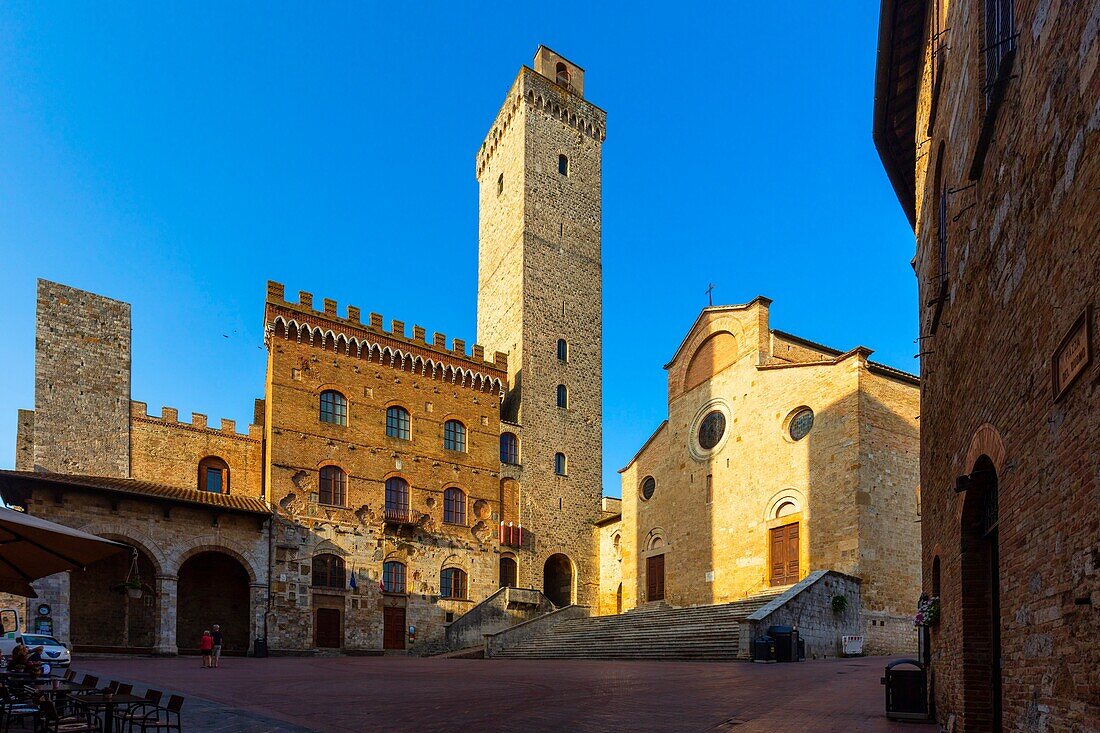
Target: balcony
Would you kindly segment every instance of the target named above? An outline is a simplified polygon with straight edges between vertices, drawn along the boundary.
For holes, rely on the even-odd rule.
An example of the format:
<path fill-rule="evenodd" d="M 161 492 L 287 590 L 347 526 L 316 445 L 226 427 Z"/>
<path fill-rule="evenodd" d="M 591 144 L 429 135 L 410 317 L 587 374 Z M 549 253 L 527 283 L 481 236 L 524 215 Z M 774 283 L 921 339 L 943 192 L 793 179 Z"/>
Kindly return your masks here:
<path fill-rule="evenodd" d="M 523 530 L 521 525 L 519 526 L 510 523 L 506 525 L 502 521 L 499 528 L 499 545 L 518 548 L 522 546 L 523 542 Z"/>
<path fill-rule="evenodd" d="M 384 512 L 384 519 L 385 523 L 397 526 L 414 526 L 418 525 L 422 517 L 422 513 L 405 508 L 386 508 Z"/>

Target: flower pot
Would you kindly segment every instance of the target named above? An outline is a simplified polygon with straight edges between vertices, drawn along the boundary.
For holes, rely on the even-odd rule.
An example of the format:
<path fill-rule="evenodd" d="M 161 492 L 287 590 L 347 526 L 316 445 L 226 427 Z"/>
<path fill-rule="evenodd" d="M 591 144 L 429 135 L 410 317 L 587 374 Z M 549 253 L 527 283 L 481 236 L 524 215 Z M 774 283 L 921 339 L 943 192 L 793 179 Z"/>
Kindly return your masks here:
<path fill-rule="evenodd" d="M 136 599 L 140 599 L 143 593 L 143 589 L 139 588 L 128 587 L 126 590 L 127 595 L 131 598 Z"/>

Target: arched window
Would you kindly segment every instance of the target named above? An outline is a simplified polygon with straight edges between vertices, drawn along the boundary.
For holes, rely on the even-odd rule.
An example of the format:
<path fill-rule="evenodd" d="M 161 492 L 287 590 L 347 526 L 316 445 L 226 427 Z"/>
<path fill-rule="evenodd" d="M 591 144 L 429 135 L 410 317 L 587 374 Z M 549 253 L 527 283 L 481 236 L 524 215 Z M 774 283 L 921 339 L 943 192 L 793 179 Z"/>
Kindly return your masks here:
<path fill-rule="evenodd" d="M 463 570 L 456 568 L 446 568 L 441 572 L 440 587 L 440 594 L 442 598 L 463 599 L 467 599 L 467 574 Z"/>
<path fill-rule="evenodd" d="M 385 514 L 388 519 L 407 520 L 409 512 L 409 490 L 408 483 L 401 477 L 391 477 L 385 481 Z"/>
<path fill-rule="evenodd" d="M 568 392 L 567 387 L 563 384 L 559 384 L 556 389 L 556 403 L 558 408 L 568 408 Z"/>
<path fill-rule="evenodd" d="M 410 439 L 410 419 L 409 412 L 402 407 L 394 405 L 387 408 L 386 415 L 386 433 L 388 437 L 407 440 Z"/>
<path fill-rule="evenodd" d="M 516 560 L 511 557 L 502 557 L 500 560 L 500 570 L 499 587 L 517 587 L 518 579 L 518 566 Z"/>
<path fill-rule="evenodd" d="M 560 452 L 555 454 L 554 463 L 554 470 L 556 475 L 562 476 L 566 475 L 566 458 L 565 454 Z"/>
<path fill-rule="evenodd" d="M 443 519 L 445 523 L 466 525 L 466 494 L 461 489 L 452 487 L 444 490 L 444 510 Z"/>
<path fill-rule="evenodd" d="M 518 440 L 515 434 L 509 432 L 501 433 L 500 440 L 500 459 L 501 463 L 512 465 L 518 464 Z"/>
<path fill-rule="evenodd" d="M 557 359 L 565 363 L 568 359 L 568 345 L 566 340 L 562 338 L 557 340 Z"/>
<path fill-rule="evenodd" d="M 326 390 L 321 393 L 320 398 L 320 421 L 331 424 L 347 426 L 347 401 L 344 395 L 339 392 L 332 390 Z"/>
<path fill-rule="evenodd" d="M 198 476 L 198 490 L 214 493 L 230 493 L 229 468 L 226 462 L 217 456 L 209 456 L 199 461 Z"/>
<path fill-rule="evenodd" d="M 314 556 L 312 560 L 312 583 L 313 587 L 344 589 L 346 581 L 345 576 L 345 562 L 343 558 L 331 553 L 322 553 Z"/>
<path fill-rule="evenodd" d="M 444 448 L 448 450 L 465 452 L 466 448 L 466 427 L 459 420 L 447 420 L 444 426 Z"/>
<path fill-rule="evenodd" d="M 568 68 L 564 63 L 558 62 L 556 66 L 556 83 L 563 86 L 567 86 L 570 82 L 570 74 Z"/>
<path fill-rule="evenodd" d="M 336 466 L 325 466 L 320 469 L 318 499 L 318 503 L 334 506 L 346 506 L 346 493 L 347 475 L 342 469 Z"/>
<path fill-rule="evenodd" d="M 395 561 L 384 562 L 383 568 L 382 583 L 383 591 L 387 593 L 402 594 L 406 594 L 406 568 L 403 563 Z"/>
<path fill-rule="evenodd" d="M 569 166 L 568 158 L 565 154 L 560 154 L 558 158 L 558 166 L 559 174 L 564 176 L 568 176 Z"/>

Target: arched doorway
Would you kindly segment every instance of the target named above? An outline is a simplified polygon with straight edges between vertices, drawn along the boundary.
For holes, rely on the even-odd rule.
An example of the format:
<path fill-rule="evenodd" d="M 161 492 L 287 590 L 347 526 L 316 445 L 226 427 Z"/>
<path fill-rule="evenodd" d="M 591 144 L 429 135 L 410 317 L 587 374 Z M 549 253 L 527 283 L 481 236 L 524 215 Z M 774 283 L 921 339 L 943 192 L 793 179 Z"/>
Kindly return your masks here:
<path fill-rule="evenodd" d="M 177 642 L 180 653 L 197 653 L 202 633 L 218 623 L 223 635 L 223 654 L 243 654 L 247 652 L 250 640 L 249 611 L 249 574 L 237 559 L 225 553 L 216 551 L 204 551 L 191 557 L 181 566 L 178 577 Z"/>
<path fill-rule="evenodd" d="M 70 578 L 70 610 L 70 639 L 76 651 L 126 651 L 151 653 L 156 643 L 157 605 L 155 596 L 156 572 L 153 562 L 145 552 L 137 549 L 137 575 L 132 572 L 132 556 L 128 553 L 120 553 L 91 564 L 83 571 L 72 570 Z M 122 584 L 128 579 L 139 579 L 144 586 L 140 598 L 132 598 Z"/>
<path fill-rule="evenodd" d="M 998 480 L 996 468 L 989 456 L 981 455 L 968 477 L 961 522 L 961 594 L 962 612 L 964 713 L 968 728 L 981 724 L 970 721 L 991 721 L 990 731 L 1001 732 L 1002 706 L 1000 592 L 998 517 Z"/>
<path fill-rule="evenodd" d="M 518 567 L 516 559 L 512 556 L 501 556 L 499 563 L 499 587 L 517 587 L 518 583 Z"/>
<path fill-rule="evenodd" d="M 562 607 L 572 603 L 572 596 L 573 578 L 572 563 L 566 555 L 558 553 L 550 556 L 544 566 L 544 594 L 555 606 Z"/>

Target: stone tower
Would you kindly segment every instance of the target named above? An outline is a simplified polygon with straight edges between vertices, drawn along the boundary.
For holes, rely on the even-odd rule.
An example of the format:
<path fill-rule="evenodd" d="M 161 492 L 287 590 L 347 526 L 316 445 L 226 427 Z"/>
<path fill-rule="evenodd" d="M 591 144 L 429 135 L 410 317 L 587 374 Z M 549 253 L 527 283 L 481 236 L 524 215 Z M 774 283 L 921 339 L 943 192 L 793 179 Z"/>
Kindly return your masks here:
<path fill-rule="evenodd" d="M 35 409 L 32 418 L 21 414 L 20 429 L 33 429 L 33 470 L 71 474 L 128 477 L 130 472 L 130 403 L 131 321 L 129 304 L 39 278 L 37 288 L 35 370 Z"/>
<path fill-rule="evenodd" d="M 521 467 L 503 473 L 520 480 L 519 509 L 527 539 L 519 560 L 520 584 L 544 589 L 555 603 L 567 599 L 583 604 L 597 599 L 599 570 L 593 523 L 598 517 L 602 492 L 602 416 L 601 151 L 607 114 L 583 98 L 584 70 L 543 46 L 538 49 L 532 68 L 522 67 L 475 159 L 479 189 L 479 260 L 478 339 L 489 351 L 508 352 L 510 391 L 503 402 L 502 419 L 519 425 Z M 561 580 L 560 569 L 552 571 L 547 563 L 571 569 L 571 577 Z M 555 465 L 558 452 L 564 456 L 564 467 Z"/>

